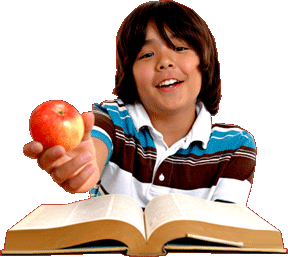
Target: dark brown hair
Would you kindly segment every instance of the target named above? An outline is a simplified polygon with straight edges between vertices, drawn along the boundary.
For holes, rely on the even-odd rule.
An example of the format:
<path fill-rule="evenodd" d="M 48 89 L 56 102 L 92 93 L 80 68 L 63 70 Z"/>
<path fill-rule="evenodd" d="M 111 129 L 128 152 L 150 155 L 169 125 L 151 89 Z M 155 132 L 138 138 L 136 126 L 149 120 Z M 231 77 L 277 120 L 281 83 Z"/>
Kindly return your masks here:
<path fill-rule="evenodd" d="M 117 35 L 117 62 L 116 85 L 114 93 L 126 103 L 133 103 L 136 101 L 140 101 L 135 82 L 132 69 L 137 56 L 144 44 L 148 23 L 152 21 L 156 24 L 158 30 L 161 36 L 170 47 L 174 47 L 166 33 L 164 28 L 168 28 L 175 36 L 186 41 L 197 53 L 200 59 L 199 69 L 201 70 L 202 78 L 202 85 L 198 100 L 203 102 L 208 111 L 213 115 L 218 112 L 221 95 L 220 65 L 218 61 L 218 55 L 214 38 L 205 22 L 191 9 L 181 4 L 171 1 L 153 1 L 139 6 L 125 19 L 120 28 Z"/>

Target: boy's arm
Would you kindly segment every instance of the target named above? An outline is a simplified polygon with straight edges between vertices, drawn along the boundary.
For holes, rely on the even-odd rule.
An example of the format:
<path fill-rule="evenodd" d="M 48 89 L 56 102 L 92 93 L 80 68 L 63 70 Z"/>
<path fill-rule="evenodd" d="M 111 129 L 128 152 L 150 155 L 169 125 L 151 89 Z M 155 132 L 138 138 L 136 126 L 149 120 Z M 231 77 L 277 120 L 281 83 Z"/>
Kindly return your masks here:
<path fill-rule="evenodd" d="M 255 169 L 256 161 L 256 147 L 254 139 L 252 135 L 245 131 L 242 131 L 242 136 L 239 140 L 240 147 L 235 150 L 226 166 L 223 170 L 220 178 L 217 184 L 213 197 L 213 201 L 218 201 L 235 203 L 239 203 L 246 204 L 250 191 Z"/>
<path fill-rule="evenodd" d="M 106 144 L 101 140 L 97 138 L 93 137 L 92 136 L 92 140 L 94 144 L 94 146 L 96 150 L 96 160 L 99 171 L 100 172 L 99 175 L 100 176 L 103 170 L 105 165 L 108 158 L 108 149 Z M 96 183 L 92 185 L 90 189 L 94 186 L 95 186 Z"/>

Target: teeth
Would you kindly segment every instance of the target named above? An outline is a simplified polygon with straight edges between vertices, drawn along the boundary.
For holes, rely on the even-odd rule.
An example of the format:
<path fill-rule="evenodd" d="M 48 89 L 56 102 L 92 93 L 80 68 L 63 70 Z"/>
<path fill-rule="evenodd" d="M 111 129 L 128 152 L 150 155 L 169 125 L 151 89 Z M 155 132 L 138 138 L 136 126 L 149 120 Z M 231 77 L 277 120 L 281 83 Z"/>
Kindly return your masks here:
<path fill-rule="evenodd" d="M 159 84 L 158 87 L 167 86 L 172 85 L 179 82 L 180 81 L 173 79 L 169 79 L 171 80 L 167 80 Z"/>

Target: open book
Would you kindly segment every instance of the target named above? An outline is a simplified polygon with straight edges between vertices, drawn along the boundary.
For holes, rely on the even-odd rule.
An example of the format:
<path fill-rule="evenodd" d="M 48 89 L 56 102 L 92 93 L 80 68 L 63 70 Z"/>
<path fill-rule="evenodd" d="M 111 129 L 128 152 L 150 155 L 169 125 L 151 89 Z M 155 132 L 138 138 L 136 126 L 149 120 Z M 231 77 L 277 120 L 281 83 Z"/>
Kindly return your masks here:
<path fill-rule="evenodd" d="M 227 251 L 232 252 L 236 251 L 251 252 L 286 252 L 283 246 L 281 232 L 262 219 L 243 205 L 214 202 L 178 194 L 166 194 L 154 198 L 147 206 L 144 212 L 137 202 L 129 197 L 122 195 L 107 195 L 64 205 L 41 205 L 13 227 L 7 231 L 5 246 L 1 254 L 46 254 L 98 252 L 122 252 L 129 255 L 164 255 L 169 251 Z"/>

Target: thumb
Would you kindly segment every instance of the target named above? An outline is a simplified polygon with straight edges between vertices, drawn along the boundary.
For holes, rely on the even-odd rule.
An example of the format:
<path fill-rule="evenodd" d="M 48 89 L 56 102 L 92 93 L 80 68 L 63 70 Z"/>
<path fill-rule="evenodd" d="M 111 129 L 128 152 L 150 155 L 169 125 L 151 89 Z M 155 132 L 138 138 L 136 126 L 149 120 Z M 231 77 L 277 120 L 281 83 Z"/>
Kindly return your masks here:
<path fill-rule="evenodd" d="M 91 138 L 91 131 L 93 127 L 94 123 L 94 116 L 92 112 L 84 112 L 82 115 L 82 120 L 83 118 L 85 128 L 84 135 L 82 141 L 83 141 L 87 140 Z"/>

